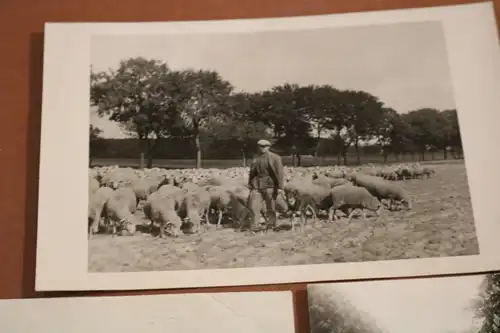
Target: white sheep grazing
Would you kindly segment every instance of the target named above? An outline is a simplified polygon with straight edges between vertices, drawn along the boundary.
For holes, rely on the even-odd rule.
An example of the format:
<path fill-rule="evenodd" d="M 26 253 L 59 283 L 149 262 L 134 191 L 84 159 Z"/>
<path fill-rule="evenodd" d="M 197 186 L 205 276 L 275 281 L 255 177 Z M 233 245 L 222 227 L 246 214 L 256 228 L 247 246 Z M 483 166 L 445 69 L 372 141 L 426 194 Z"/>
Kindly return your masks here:
<path fill-rule="evenodd" d="M 155 223 L 159 224 L 159 238 L 164 238 L 166 229 L 167 229 L 167 234 L 174 237 L 178 236 L 182 225 L 182 221 L 176 211 L 176 200 L 172 195 L 165 193 L 155 192 L 148 197 L 144 207 L 144 213 L 147 218 L 151 220 L 152 227 Z"/>
<path fill-rule="evenodd" d="M 116 189 L 124 184 L 132 182 L 131 181 L 139 178 L 132 168 L 118 168 L 107 172 L 103 176 L 101 181 L 102 185 L 110 187 Z"/>
<path fill-rule="evenodd" d="M 249 206 L 249 201 L 250 189 L 245 186 L 236 186 L 227 188 L 227 190 L 230 196 L 230 200 L 227 206 L 227 210 L 230 212 L 233 223 L 237 222 L 236 223 L 241 226 L 249 224 L 251 221 L 248 220 L 252 218 L 252 213 Z"/>
<path fill-rule="evenodd" d="M 392 208 L 394 201 L 399 201 L 405 206 L 407 210 L 411 210 L 412 208 L 411 200 L 405 190 L 397 184 L 393 182 L 377 177 L 356 173 L 351 176 L 352 181 L 355 185 L 366 188 L 372 195 L 376 197 L 380 200 L 387 199 L 390 201 L 390 210 Z"/>
<path fill-rule="evenodd" d="M 89 192 L 89 199 L 88 214 L 89 228 L 88 232 L 90 237 L 98 232 L 100 219 L 103 215 L 105 205 L 108 200 L 112 195 L 114 191 L 110 188 L 106 187 L 100 187 L 94 192 Z"/>
<path fill-rule="evenodd" d="M 135 212 L 137 205 L 137 200 L 135 194 L 131 188 L 121 187 L 114 191 L 111 197 L 107 200 L 105 208 L 108 225 L 112 225 L 112 235 L 115 236 L 117 232 L 117 228 L 120 228 L 120 231 L 124 231 L 134 235 L 137 222 L 136 217 L 132 214 Z"/>
<path fill-rule="evenodd" d="M 435 175 L 436 171 L 434 169 L 427 167 L 423 167 L 423 170 L 422 170 L 424 177 L 425 175 L 428 180 L 431 176 Z"/>
<path fill-rule="evenodd" d="M 185 193 L 187 193 L 180 188 L 174 185 L 170 184 L 165 184 L 158 189 L 157 193 L 166 194 L 167 194 L 173 197 L 175 201 L 176 205 L 175 206 L 176 211 L 178 210 L 184 199 Z"/>
<path fill-rule="evenodd" d="M 320 175 L 311 182 L 317 185 L 325 186 L 329 188 L 332 188 L 338 186 L 343 185 L 349 182 L 347 179 L 343 178 L 333 178 L 321 175 Z"/>
<path fill-rule="evenodd" d="M 329 210 L 328 219 L 331 222 L 337 219 L 335 212 L 338 208 L 347 215 L 348 215 L 349 223 L 356 209 L 361 209 L 364 219 L 366 216 L 363 209 L 373 210 L 377 216 L 382 206 L 381 202 L 366 189 L 363 187 L 352 186 L 351 184 L 346 184 L 331 189 L 330 194 L 332 197 L 332 205 Z M 349 209 L 353 209 L 349 215 L 348 213 Z"/>
<path fill-rule="evenodd" d="M 218 215 L 217 220 L 216 227 L 219 228 L 221 224 L 224 213 L 226 213 L 231 202 L 233 200 L 231 188 L 223 186 L 212 186 L 208 187 L 208 191 L 210 198 L 210 209 L 214 210 L 217 215 Z"/>
<path fill-rule="evenodd" d="M 137 179 L 134 179 L 127 183 L 125 183 L 120 187 L 126 187 L 131 188 L 136 196 L 138 205 L 141 200 L 145 201 L 149 195 L 155 191 L 158 184 L 153 180 L 146 178 L 141 178 Z"/>
<path fill-rule="evenodd" d="M 208 214 L 210 209 L 211 199 L 209 192 L 204 188 L 192 183 L 187 183 L 183 185 L 183 189 L 185 192 L 184 199 L 181 206 L 179 210 L 179 215 L 181 218 L 184 217 L 191 223 L 193 224 L 194 230 L 192 231 L 196 232 L 199 231 L 201 224 L 201 217 L 205 217 L 206 224 L 209 224 L 209 219 Z"/>
<path fill-rule="evenodd" d="M 325 174 L 325 176 L 332 178 L 336 178 L 340 179 L 344 177 L 344 172 L 341 170 L 336 169 L 338 170 L 327 171 Z"/>

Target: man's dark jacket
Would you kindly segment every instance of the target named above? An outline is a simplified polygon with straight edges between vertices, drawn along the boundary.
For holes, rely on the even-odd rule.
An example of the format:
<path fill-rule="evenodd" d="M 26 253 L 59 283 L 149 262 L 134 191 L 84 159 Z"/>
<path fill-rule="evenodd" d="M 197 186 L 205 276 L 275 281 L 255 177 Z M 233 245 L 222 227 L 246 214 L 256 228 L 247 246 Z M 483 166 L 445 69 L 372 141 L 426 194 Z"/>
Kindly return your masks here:
<path fill-rule="evenodd" d="M 250 168 L 249 181 L 249 185 L 251 188 L 258 189 L 272 188 L 283 189 L 284 183 L 284 170 L 281 157 L 269 151 L 258 156 Z"/>

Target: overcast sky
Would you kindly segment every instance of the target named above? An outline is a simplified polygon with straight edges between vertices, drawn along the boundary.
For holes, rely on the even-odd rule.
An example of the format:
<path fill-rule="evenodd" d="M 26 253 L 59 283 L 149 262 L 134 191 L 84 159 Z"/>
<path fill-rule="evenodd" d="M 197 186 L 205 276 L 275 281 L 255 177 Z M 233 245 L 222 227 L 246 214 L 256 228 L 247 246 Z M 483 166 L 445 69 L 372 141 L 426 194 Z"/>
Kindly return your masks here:
<path fill-rule="evenodd" d="M 474 319 L 474 313 L 470 308 L 472 300 L 478 295 L 484 275 L 477 275 L 464 277 L 400 280 L 317 285 L 324 290 L 333 290 L 343 295 L 345 299 L 359 310 L 368 313 L 370 317 L 374 319 L 379 327 L 388 333 L 458 333 L 468 331 L 480 323 Z"/>
<path fill-rule="evenodd" d="M 340 89 L 364 90 L 377 96 L 389 106 L 400 112 L 426 107 L 445 109 L 455 107 L 443 31 L 439 22 L 418 22 L 371 26 L 367 27 L 327 28 L 297 31 L 193 35 L 154 35 L 94 36 L 91 43 L 91 62 L 95 70 L 104 70 L 117 67 L 121 60 L 139 56 L 165 61 L 173 69 L 195 68 L 216 70 L 238 90 L 251 92 L 263 90 L 288 82 L 302 85 L 315 84 L 329 84 Z M 93 115 L 92 123 L 103 128 L 105 137 L 120 137 L 119 128 Z"/>

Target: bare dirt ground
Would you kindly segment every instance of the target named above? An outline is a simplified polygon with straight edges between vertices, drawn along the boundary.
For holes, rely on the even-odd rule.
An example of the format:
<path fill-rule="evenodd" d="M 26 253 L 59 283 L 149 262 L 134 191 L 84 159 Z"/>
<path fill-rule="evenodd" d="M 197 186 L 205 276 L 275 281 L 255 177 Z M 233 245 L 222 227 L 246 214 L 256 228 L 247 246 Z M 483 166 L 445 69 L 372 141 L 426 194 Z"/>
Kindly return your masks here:
<path fill-rule="evenodd" d="M 354 218 L 348 224 L 346 217 L 330 224 L 320 220 L 308 225 L 303 232 L 283 231 L 251 235 L 231 229 L 216 230 L 212 228 L 203 234 L 183 235 L 177 239 L 159 239 L 147 234 L 113 238 L 109 235 L 97 235 L 89 241 L 89 272 L 110 272 L 234 268 L 262 266 L 292 265 L 403 259 L 469 255 L 475 255 L 479 253 L 465 168 L 462 164 L 435 165 L 436 175 L 428 180 L 410 180 L 397 182 L 409 192 L 413 200 L 413 209 L 409 211 L 383 211 L 379 217 Z"/>

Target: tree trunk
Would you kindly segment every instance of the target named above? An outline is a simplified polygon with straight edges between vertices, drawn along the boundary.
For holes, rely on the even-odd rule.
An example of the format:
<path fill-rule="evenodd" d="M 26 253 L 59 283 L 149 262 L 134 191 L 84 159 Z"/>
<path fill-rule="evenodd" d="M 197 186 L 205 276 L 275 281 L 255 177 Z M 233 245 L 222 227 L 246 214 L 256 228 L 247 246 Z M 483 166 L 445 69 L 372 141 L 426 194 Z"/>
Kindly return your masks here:
<path fill-rule="evenodd" d="M 315 150 L 314 159 L 314 166 L 317 166 L 318 161 L 319 153 L 321 142 L 321 138 L 320 136 L 321 132 L 321 128 L 318 128 L 317 138 L 317 142 Z"/>
<path fill-rule="evenodd" d="M 140 154 L 139 169 L 143 170 L 145 166 L 145 159 L 144 152 L 141 152 Z"/>
<path fill-rule="evenodd" d="M 444 160 L 447 160 L 448 158 L 448 152 L 447 147 L 444 147 L 443 150 L 443 156 Z"/>
<path fill-rule="evenodd" d="M 345 150 L 343 153 L 343 158 L 344 164 L 346 167 L 348 163 L 347 160 L 347 153 Z"/>
<path fill-rule="evenodd" d="M 339 154 L 337 154 L 337 165 L 341 166 L 339 165 L 341 165 L 341 155 Z"/>
<path fill-rule="evenodd" d="M 296 155 L 297 157 L 297 166 L 300 167 L 301 165 L 301 155 L 300 151 L 297 151 Z"/>
<path fill-rule="evenodd" d="M 247 164 L 246 156 L 245 151 L 246 150 L 242 149 L 241 150 L 242 166 L 245 168 Z"/>
<path fill-rule="evenodd" d="M 355 139 L 354 146 L 355 146 L 356 158 L 356 164 L 359 165 L 361 164 L 360 158 L 359 147 L 359 140 L 357 136 Z"/>
<path fill-rule="evenodd" d="M 194 136 L 196 151 L 196 169 L 200 169 L 201 167 L 201 162 L 202 156 L 201 152 L 200 135 L 198 131 L 197 131 Z"/>
<path fill-rule="evenodd" d="M 384 150 L 383 157 L 383 163 L 386 164 L 387 163 L 388 155 Z"/>
<path fill-rule="evenodd" d="M 93 157 L 89 156 L 89 168 L 93 167 L 92 166 L 92 158 Z"/>
<path fill-rule="evenodd" d="M 147 148 L 145 154 L 147 157 L 147 168 L 152 168 L 153 162 L 153 155 L 155 147 L 156 147 L 157 141 L 156 139 L 152 139 L 146 138 L 146 144 Z"/>

